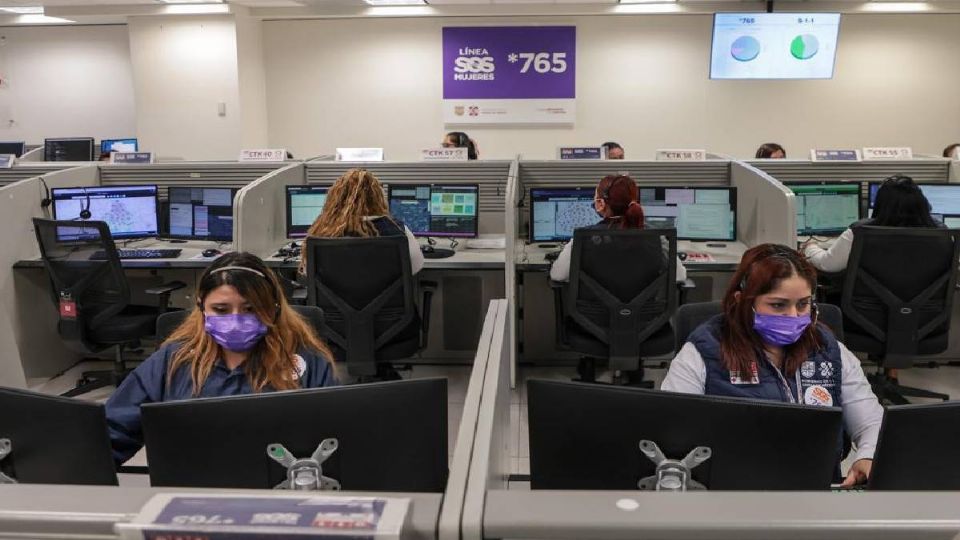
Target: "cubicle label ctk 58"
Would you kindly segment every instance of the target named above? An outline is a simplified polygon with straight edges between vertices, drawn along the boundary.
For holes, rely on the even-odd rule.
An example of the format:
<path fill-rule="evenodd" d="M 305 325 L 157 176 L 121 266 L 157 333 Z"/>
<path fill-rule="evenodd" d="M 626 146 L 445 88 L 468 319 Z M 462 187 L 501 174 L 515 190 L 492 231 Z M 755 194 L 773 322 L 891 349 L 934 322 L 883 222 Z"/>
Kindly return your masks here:
<path fill-rule="evenodd" d="M 540 124 L 573 123 L 575 117 L 576 77 L 576 26 L 515 27 L 443 27 L 443 93 L 444 121 L 449 124 Z"/>

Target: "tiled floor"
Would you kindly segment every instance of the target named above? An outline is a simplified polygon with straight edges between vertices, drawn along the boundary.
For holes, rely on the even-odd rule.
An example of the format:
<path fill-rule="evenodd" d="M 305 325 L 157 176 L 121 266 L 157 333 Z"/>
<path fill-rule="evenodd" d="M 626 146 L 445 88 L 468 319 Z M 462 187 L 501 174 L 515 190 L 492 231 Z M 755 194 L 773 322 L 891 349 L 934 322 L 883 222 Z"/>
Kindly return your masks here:
<path fill-rule="evenodd" d="M 529 475 L 530 466 L 527 416 L 526 405 L 526 380 L 536 378 L 558 380 L 569 380 L 576 375 L 573 368 L 551 368 L 521 367 L 518 374 L 518 383 L 513 395 L 511 406 L 511 436 L 510 453 L 512 465 L 511 473 L 517 475 Z M 917 368 L 909 370 L 901 370 L 899 377 L 901 384 L 948 394 L 953 399 L 960 399 L 960 367 L 943 365 L 937 368 Z M 655 369 L 647 368 L 646 379 L 653 380 L 658 388 L 667 373 L 667 369 Z M 522 481 L 511 482 L 511 489 L 529 489 L 529 482 Z M 911 399 L 911 403 L 936 402 L 928 400 Z M 871 366 L 865 366 L 866 373 L 872 373 L 876 370 Z M 601 374 L 599 378 L 609 380 L 609 374 Z M 850 463 L 844 463 L 844 471 Z"/>

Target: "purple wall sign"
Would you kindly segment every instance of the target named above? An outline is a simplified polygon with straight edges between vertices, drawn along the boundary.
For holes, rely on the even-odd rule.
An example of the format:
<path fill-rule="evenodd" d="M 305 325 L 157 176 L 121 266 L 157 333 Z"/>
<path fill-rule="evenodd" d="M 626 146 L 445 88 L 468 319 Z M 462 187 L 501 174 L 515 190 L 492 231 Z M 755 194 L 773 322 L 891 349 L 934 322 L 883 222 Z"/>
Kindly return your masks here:
<path fill-rule="evenodd" d="M 443 99 L 457 99 L 575 99 L 576 26 L 537 26 L 530 27 L 443 27 Z"/>

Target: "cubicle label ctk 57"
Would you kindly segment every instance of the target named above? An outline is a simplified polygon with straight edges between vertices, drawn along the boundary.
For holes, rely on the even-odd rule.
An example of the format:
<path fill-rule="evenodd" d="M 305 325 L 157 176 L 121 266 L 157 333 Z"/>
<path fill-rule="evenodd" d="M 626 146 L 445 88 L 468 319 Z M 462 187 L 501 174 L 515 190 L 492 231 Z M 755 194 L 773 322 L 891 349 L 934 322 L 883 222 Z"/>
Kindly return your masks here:
<path fill-rule="evenodd" d="M 576 89 L 576 26 L 558 26 L 528 27 L 514 26 L 510 27 L 443 27 L 443 102 L 445 123 L 453 124 L 569 124 L 574 122 Z"/>

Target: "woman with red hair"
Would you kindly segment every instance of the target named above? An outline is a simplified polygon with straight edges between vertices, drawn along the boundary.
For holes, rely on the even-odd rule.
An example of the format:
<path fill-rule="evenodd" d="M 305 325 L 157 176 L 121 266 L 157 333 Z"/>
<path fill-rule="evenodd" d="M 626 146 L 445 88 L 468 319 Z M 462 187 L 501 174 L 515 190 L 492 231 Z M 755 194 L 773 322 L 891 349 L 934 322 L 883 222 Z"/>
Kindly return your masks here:
<path fill-rule="evenodd" d="M 639 191 L 635 181 L 625 174 L 604 176 L 597 186 L 594 199 L 594 207 L 601 221 L 590 228 L 599 229 L 644 229 L 644 216 L 642 208 L 639 202 Z M 567 282 L 569 279 L 573 240 L 566 244 L 558 257 L 551 267 L 550 276 L 553 281 Z M 686 280 L 686 271 L 678 258 L 676 272 L 676 282 L 682 282 Z"/>
<path fill-rule="evenodd" d="M 693 331 L 672 362 L 661 389 L 668 391 L 758 399 L 818 406 L 842 407 L 846 431 L 856 446 L 854 462 L 842 485 L 847 486 L 863 483 L 868 479 L 882 419 L 883 411 L 862 370 L 859 360 L 816 319 L 817 310 L 813 295 L 816 285 L 816 271 L 797 251 L 781 245 L 762 244 L 745 252 L 722 301 L 722 312 Z"/>

